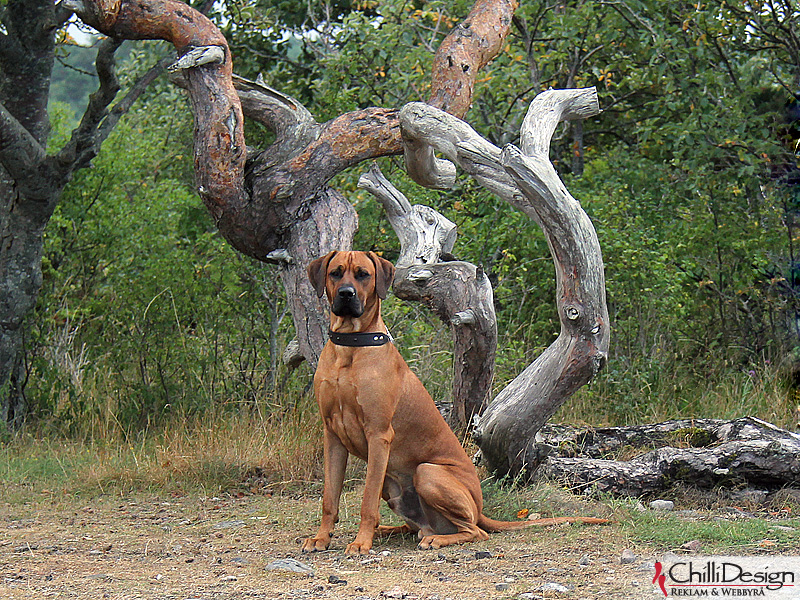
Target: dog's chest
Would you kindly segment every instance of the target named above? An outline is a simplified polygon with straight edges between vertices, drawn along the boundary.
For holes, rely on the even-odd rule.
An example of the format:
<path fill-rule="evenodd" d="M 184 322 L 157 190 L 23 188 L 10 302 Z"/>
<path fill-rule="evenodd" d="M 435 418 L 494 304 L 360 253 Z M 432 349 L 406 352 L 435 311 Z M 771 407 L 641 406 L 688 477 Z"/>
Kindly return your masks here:
<path fill-rule="evenodd" d="M 335 379 L 323 380 L 319 385 L 320 401 L 320 411 L 323 422 L 327 428 L 337 436 L 350 453 L 365 459 L 367 455 L 367 442 L 364 432 L 364 412 L 359 400 L 359 386 L 352 380 L 344 375 Z M 340 371 L 340 376 L 345 373 Z"/>

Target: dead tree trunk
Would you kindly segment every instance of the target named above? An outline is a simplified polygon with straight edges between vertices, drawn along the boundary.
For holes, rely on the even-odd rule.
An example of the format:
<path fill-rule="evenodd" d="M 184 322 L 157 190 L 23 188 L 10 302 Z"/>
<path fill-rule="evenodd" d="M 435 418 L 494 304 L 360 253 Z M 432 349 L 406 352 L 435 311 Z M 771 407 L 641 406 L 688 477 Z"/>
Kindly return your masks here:
<path fill-rule="evenodd" d="M 746 417 L 732 421 L 709 419 L 688 419 L 643 426 L 601 428 L 589 430 L 560 426 L 546 426 L 537 434 L 536 454 L 544 459 L 539 475 L 557 480 L 579 491 L 590 489 L 617 495 L 638 497 L 664 492 L 677 485 L 710 488 L 718 486 L 746 485 L 762 488 L 777 488 L 800 485 L 800 435 L 781 429 L 753 417 Z M 615 460 L 621 449 L 641 449 L 650 450 L 629 460 Z"/>
<path fill-rule="evenodd" d="M 492 288 L 482 268 L 463 261 L 445 260 L 454 247 L 456 236 L 456 226 L 439 213 L 426 206 L 413 205 L 382 174 L 376 165 L 359 179 L 359 186 L 371 192 L 383 206 L 389 220 L 401 243 L 401 253 L 396 265 L 397 269 L 393 286 L 395 295 L 404 300 L 421 302 L 429 308 L 445 323 L 450 325 L 454 340 L 454 369 L 452 403 L 449 411 L 444 411 L 453 430 L 462 430 L 470 423 L 473 416 L 481 413 L 488 403 L 493 379 L 497 340 L 497 331 Z"/>
<path fill-rule="evenodd" d="M 561 120 L 585 118 L 599 113 L 596 91 L 592 89 L 543 92 L 532 101 L 521 131 L 522 151 L 510 145 L 501 151 L 481 137 L 465 123 L 431 107 L 417 103 L 407 105 L 401 112 L 401 128 L 411 150 L 405 153 L 409 173 L 420 174 L 422 183 L 446 184 L 452 176 L 452 170 L 432 155 L 435 148 L 463 168 L 485 187 L 527 214 L 540 225 L 546 236 L 556 268 L 556 299 L 562 331 L 555 342 L 497 396 L 480 419 L 474 433 L 484 460 L 492 472 L 502 476 L 535 470 L 540 461 L 533 444 L 534 435 L 573 392 L 593 378 L 605 363 L 609 340 L 609 329 L 601 252 L 594 228 L 578 202 L 568 193 L 548 158 L 550 138 Z"/>
<path fill-rule="evenodd" d="M 63 0 L 83 21 L 110 36 L 126 39 L 164 39 L 174 44 L 181 56 L 176 66 L 186 71 L 187 85 L 195 114 L 195 166 L 199 193 L 223 235 L 238 251 L 261 260 L 277 260 L 284 265 L 283 280 L 287 287 L 301 351 L 314 366 L 324 341 L 319 324 L 324 322 L 324 311 L 300 272 L 306 261 L 329 250 L 349 248 L 356 221 L 354 212 L 327 184 L 331 177 L 361 161 L 402 152 L 397 109 L 371 108 L 353 112 L 312 127 L 314 135 L 305 136 L 309 128 L 277 130 L 278 140 L 272 147 L 248 156 L 246 177 L 241 115 L 231 79 L 231 60 L 227 43 L 210 21 L 180 1 L 171 0 Z M 478 0 L 466 20 L 449 34 L 435 55 L 430 102 L 457 115 L 463 115 L 471 103 L 476 73 L 501 50 L 517 5 L 516 0 Z M 303 108 L 289 98 L 283 113 Z M 279 105 L 288 99 L 273 98 Z"/>

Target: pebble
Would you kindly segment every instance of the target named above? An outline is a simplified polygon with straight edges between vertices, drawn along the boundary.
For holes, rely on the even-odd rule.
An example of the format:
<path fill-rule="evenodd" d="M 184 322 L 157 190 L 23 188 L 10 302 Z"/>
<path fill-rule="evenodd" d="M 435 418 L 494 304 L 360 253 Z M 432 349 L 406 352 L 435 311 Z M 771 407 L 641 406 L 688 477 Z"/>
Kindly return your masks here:
<path fill-rule="evenodd" d="M 494 588 L 498 591 L 505 591 L 509 589 L 511 584 L 507 583 L 496 583 Z"/>
<path fill-rule="evenodd" d="M 670 511 L 674 509 L 674 502 L 667 500 L 655 500 L 650 503 L 650 509 L 658 511 Z"/>
<path fill-rule="evenodd" d="M 581 566 L 586 566 L 590 565 L 590 559 L 589 555 L 583 555 L 577 563 Z"/>
<path fill-rule="evenodd" d="M 492 558 L 492 553 L 488 551 L 477 551 L 476 550 L 475 555 L 476 560 Z"/>
<path fill-rule="evenodd" d="M 536 591 L 544 591 L 542 592 L 552 591 L 562 593 L 570 592 L 574 589 L 573 586 L 567 586 L 554 582 L 548 582 L 541 585 L 536 588 Z"/>
<path fill-rule="evenodd" d="M 629 549 L 625 549 L 622 553 L 620 559 L 620 564 L 630 564 L 636 562 L 636 556 L 633 551 Z"/>
<path fill-rule="evenodd" d="M 692 540 L 681 545 L 681 549 L 686 550 L 693 552 L 697 552 L 701 549 L 702 545 L 700 540 Z"/>

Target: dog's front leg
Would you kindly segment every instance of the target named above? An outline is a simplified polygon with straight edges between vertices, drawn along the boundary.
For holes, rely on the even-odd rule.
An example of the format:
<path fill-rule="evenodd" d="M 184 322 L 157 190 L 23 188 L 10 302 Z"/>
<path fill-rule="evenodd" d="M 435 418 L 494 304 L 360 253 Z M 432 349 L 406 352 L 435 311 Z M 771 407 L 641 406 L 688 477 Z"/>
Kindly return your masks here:
<path fill-rule="evenodd" d="M 300 551 L 305 553 L 326 550 L 330 543 L 335 524 L 338 520 L 339 505 L 348 457 L 348 452 L 337 436 L 325 426 L 324 431 L 324 483 L 321 524 L 316 535 L 305 540 Z"/>
<path fill-rule="evenodd" d="M 372 547 L 374 534 L 379 523 L 379 505 L 388 462 L 391 443 L 394 436 L 394 430 L 390 426 L 382 432 L 367 434 L 368 446 L 368 458 L 364 492 L 361 507 L 361 520 L 359 529 L 355 540 L 347 546 L 346 554 L 367 554 Z"/>

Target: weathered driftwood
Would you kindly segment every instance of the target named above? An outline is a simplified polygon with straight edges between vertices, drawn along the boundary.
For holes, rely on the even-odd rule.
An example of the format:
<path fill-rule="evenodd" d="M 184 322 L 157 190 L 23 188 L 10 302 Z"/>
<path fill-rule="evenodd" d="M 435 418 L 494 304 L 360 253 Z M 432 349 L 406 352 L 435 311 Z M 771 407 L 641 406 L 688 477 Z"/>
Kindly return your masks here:
<path fill-rule="evenodd" d="M 414 265 L 435 263 L 452 252 L 457 236 L 456 225 L 435 210 L 423 205 L 411 205 L 407 198 L 387 180 L 376 163 L 359 178 L 358 186 L 370 192 L 381 204 L 401 244 L 400 254 L 395 264 L 396 268 L 406 268 Z"/>
<path fill-rule="evenodd" d="M 631 427 L 616 427 L 582 430 L 560 426 L 546 426 L 538 434 L 532 452 L 539 455 L 542 465 L 537 475 L 555 479 L 578 491 L 587 489 L 624 496 L 643 496 L 656 494 L 678 485 L 706 488 L 743 485 L 761 488 L 777 488 L 800 485 L 800 436 L 753 417 L 746 417 L 731 421 L 707 419 L 669 421 L 664 423 Z M 629 460 L 615 460 L 621 451 L 629 452 L 637 448 L 651 449 Z"/>
<path fill-rule="evenodd" d="M 262 110 L 261 120 L 276 132 L 277 142 L 262 152 L 249 152 L 246 169 L 241 111 L 231 78 L 230 52 L 224 38 L 208 19 L 182 2 L 170 0 L 64 0 L 81 19 L 107 35 L 122 39 L 163 39 L 173 43 L 181 56 L 175 67 L 184 69 L 195 118 L 195 168 L 199 192 L 224 237 L 238 250 L 261 261 L 281 250 L 282 277 L 290 303 L 301 351 L 314 366 L 325 339 L 320 328 L 326 312 L 300 271 L 310 260 L 332 249 L 349 249 L 357 219 L 348 202 L 326 185 L 334 175 L 367 159 L 402 153 L 397 109 L 369 108 L 345 114 L 324 123 L 305 122 L 296 128 L 291 125 L 307 119 L 291 113 L 305 111 L 298 103 L 272 91 L 250 89 L 249 114 Z M 476 73 L 502 49 L 517 4 L 516 0 L 478 0 L 464 22 L 446 37 L 435 56 L 430 92 L 431 103 L 462 116 L 471 103 Z M 271 95 L 270 109 L 258 104 Z"/>
<path fill-rule="evenodd" d="M 410 173 L 441 172 L 441 165 L 432 161 L 433 153 L 420 152 L 419 146 L 426 144 L 459 165 L 485 187 L 528 215 L 540 225 L 546 236 L 556 268 L 556 299 L 562 331 L 555 342 L 499 394 L 476 423 L 474 434 L 488 468 L 498 475 L 515 475 L 524 470 L 533 471 L 538 465 L 536 454 L 530 452 L 534 435 L 574 391 L 593 378 L 605 363 L 609 340 L 609 325 L 606 305 L 602 256 L 594 228 L 578 202 L 568 193 L 548 158 L 550 140 L 557 125 L 561 120 L 586 118 L 599 112 L 596 89 L 580 90 L 550 90 L 539 95 L 532 102 L 521 130 L 521 150 L 509 145 L 502 151 L 481 137 L 465 123 L 431 107 L 418 103 L 406 105 L 400 115 L 402 135 L 416 146 L 413 152 L 406 153 Z"/>
<path fill-rule="evenodd" d="M 371 192 L 383 206 L 389 220 L 401 243 L 401 254 L 396 264 L 397 270 L 393 287 L 395 295 L 404 300 L 421 302 L 434 311 L 441 320 L 451 326 L 454 342 L 454 370 L 452 404 L 448 416 L 451 427 L 457 430 L 462 429 L 485 408 L 490 397 L 496 351 L 497 333 L 492 288 L 483 270 L 468 262 L 458 261 L 439 262 L 452 251 L 456 236 L 456 226 L 441 214 L 427 206 L 413 205 L 384 177 L 377 166 L 373 165 L 369 172 L 360 177 L 359 186 Z"/>

